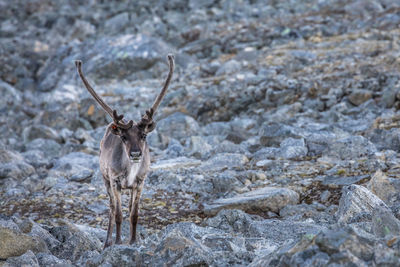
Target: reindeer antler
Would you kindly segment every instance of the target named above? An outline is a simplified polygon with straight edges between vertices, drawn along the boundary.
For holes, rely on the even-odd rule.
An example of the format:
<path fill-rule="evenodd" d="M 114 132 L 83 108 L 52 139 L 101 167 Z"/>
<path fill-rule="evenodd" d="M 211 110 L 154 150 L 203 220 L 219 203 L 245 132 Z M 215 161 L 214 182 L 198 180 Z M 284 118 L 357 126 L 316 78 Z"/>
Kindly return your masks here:
<path fill-rule="evenodd" d="M 139 126 L 143 127 L 147 125 L 153 124 L 153 128 L 149 131 L 153 130 L 155 126 L 155 124 L 152 120 L 153 116 L 155 113 L 162 100 L 165 95 L 168 88 L 173 75 L 174 69 L 174 57 L 172 54 L 168 54 L 167 56 L 169 67 L 169 72 L 164 84 L 164 85 L 161 91 L 154 102 L 152 106 L 149 110 L 146 111 L 146 113 L 138 124 Z"/>
<path fill-rule="evenodd" d="M 115 125 L 120 128 L 124 129 L 128 129 L 132 127 L 133 123 L 131 119 L 126 125 L 123 121 L 124 114 L 118 115 L 118 114 L 116 110 L 112 110 L 111 107 L 106 104 L 102 99 L 94 90 L 88 82 L 84 76 L 81 68 L 82 66 L 82 61 L 76 59 L 75 63 L 78 73 L 84 84 L 86 88 L 93 97 L 100 105 L 109 115 L 113 120 Z"/>
<path fill-rule="evenodd" d="M 153 113 L 155 113 L 162 100 L 165 95 L 171 81 L 174 70 L 174 57 L 172 54 L 168 54 L 167 56 L 169 65 L 169 72 L 166 80 L 162 89 L 160 93 L 157 97 L 151 108 L 153 111 Z"/>

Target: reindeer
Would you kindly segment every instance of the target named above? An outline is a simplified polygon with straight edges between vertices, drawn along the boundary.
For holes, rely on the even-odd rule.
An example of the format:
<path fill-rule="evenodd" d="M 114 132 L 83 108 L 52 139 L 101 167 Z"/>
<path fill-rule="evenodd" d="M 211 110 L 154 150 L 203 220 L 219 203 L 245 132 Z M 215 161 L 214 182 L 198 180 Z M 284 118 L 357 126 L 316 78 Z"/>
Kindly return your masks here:
<path fill-rule="evenodd" d="M 110 201 L 109 223 L 104 248 L 112 245 L 112 235 L 114 224 L 116 224 L 116 244 L 121 244 L 121 225 L 123 218 L 121 204 L 121 189 L 131 189 L 131 196 L 129 204 L 130 232 L 130 245 L 136 241 L 136 229 L 138 218 L 138 214 L 139 202 L 144 183 L 150 164 L 150 156 L 149 149 L 146 139 L 146 135 L 155 129 L 156 124 L 152 119 L 160 103 L 165 95 L 173 74 L 174 68 L 174 56 L 170 54 L 167 56 L 169 65 L 169 73 L 162 89 L 151 108 L 147 110 L 138 123 L 131 121 L 127 122 L 123 119 L 124 115 L 118 115 L 117 111 L 111 109 L 94 90 L 88 82 L 82 72 L 82 62 L 79 60 L 75 61 L 76 68 L 81 79 L 86 88 L 93 97 L 110 116 L 114 122 L 109 124 L 103 137 L 100 144 L 100 157 L 99 155 L 100 168 Z"/>

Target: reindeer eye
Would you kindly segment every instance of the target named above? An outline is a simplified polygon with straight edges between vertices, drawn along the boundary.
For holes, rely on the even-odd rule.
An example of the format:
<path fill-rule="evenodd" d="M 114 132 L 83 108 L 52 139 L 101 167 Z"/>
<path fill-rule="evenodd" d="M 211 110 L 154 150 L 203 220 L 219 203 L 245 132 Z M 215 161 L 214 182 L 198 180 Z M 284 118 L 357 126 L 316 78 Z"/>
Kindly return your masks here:
<path fill-rule="evenodd" d="M 143 133 L 141 135 L 141 139 L 144 140 L 146 139 L 147 135 Z"/>

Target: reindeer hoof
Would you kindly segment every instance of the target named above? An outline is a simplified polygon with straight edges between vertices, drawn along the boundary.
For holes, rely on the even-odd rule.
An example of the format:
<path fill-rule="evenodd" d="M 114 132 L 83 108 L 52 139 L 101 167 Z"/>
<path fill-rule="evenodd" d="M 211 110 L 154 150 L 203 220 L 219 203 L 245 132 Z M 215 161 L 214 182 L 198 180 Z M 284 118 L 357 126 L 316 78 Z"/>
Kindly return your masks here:
<path fill-rule="evenodd" d="M 112 245 L 112 242 L 106 242 L 104 245 L 103 250 Z"/>

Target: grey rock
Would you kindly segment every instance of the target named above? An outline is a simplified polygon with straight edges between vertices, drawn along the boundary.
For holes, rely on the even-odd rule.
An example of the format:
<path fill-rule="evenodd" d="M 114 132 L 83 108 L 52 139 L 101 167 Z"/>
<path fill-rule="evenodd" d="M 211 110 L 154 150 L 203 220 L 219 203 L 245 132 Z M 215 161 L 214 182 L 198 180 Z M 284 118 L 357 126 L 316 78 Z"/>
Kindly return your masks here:
<path fill-rule="evenodd" d="M 30 150 L 22 153 L 21 154 L 26 162 L 31 165 L 35 168 L 37 169 L 41 167 L 44 167 L 48 168 L 52 165 L 51 164 L 48 159 L 46 159 L 43 151 L 37 150 Z"/>
<path fill-rule="evenodd" d="M 271 147 L 266 147 L 259 150 L 255 153 L 253 154 L 252 161 L 253 162 L 257 164 L 259 161 L 263 161 L 269 159 L 273 159 L 278 158 L 280 154 L 280 150 L 279 148 Z"/>
<path fill-rule="evenodd" d="M 284 140 L 283 140 L 280 145 L 280 156 L 286 159 L 300 159 L 306 156 L 308 152 L 308 150 L 304 141 L 304 139 L 300 139 L 288 138 Z"/>
<path fill-rule="evenodd" d="M 388 130 L 382 129 L 375 129 L 368 134 L 367 136 L 370 141 L 375 145 L 378 150 L 393 150 L 399 153 L 400 149 L 400 130 L 396 128 L 393 128 Z"/>
<path fill-rule="evenodd" d="M 16 257 L 12 257 L 8 258 L 6 262 L 3 266 L 26 266 L 39 267 L 39 264 L 37 259 L 34 253 L 30 250 L 27 251 L 27 252 L 20 256 Z"/>
<path fill-rule="evenodd" d="M 336 139 L 336 135 L 333 133 L 329 131 L 314 131 L 305 136 L 305 141 L 307 145 L 308 150 L 308 154 L 311 156 L 319 156 L 323 154 L 328 147 L 328 146 L 332 141 Z"/>
<path fill-rule="evenodd" d="M 4 228 L 9 228 L 7 229 L 13 230 L 17 232 L 21 231 L 20 230 L 19 226 L 9 217 L 2 214 L 0 214 L 0 226 Z"/>
<path fill-rule="evenodd" d="M 386 108 L 391 108 L 394 106 L 396 99 L 396 94 L 398 93 L 399 89 L 400 88 L 387 88 L 382 92 L 381 105 Z"/>
<path fill-rule="evenodd" d="M 197 135 L 200 130 L 198 123 L 191 117 L 179 112 L 178 112 L 169 116 L 158 122 L 157 126 L 159 134 L 177 139 L 177 140 L 194 135 Z"/>
<path fill-rule="evenodd" d="M 342 191 L 342 195 L 339 202 L 339 208 L 337 214 L 339 224 L 340 223 L 348 223 L 366 221 L 371 221 L 372 217 L 372 213 L 375 208 L 381 207 L 390 211 L 384 202 L 366 188 L 362 186 L 356 185 L 352 185 L 347 187 L 343 187 Z"/>
<path fill-rule="evenodd" d="M 211 249 L 200 241 L 207 242 L 207 240 L 198 240 L 198 234 L 204 231 L 193 225 L 176 225 L 163 232 L 163 235 L 160 242 L 154 251 L 157 256 L 151 258 L 150 265 L 157 266 L 164 264 L 174 264 L 184 266 L 192 265 L 199 266 L 209 265 L 212 261 L 210 255 Z M 192 233 L 188 232 L 191 228 Z"/>
<path fill-rule="evenodd" d="M 52 254 L 61 259 L 76 261 L 79 259 L 84 252 L 89 251 L 95 250 L 100 251 L 102 245 L 99 239 L 91 235 L 81 231 L 75 226 L 67 222 L 64 226 L 59 226 L 51 228 L 50 232 L 61 244 L 51 250 Z"/>
<path fill-rule="evenodd" d="M 191 136 L 189 140 L 190 140 L 189 147 L 191 156 L 198 158 L 204 158 L 208 156 L 211 152 L 213 148 L 210 144 L 208 144 L 206 140 L 203 137 L 199 136 Z"/>
<path fill-rule="evenodd" d="M 183 157 L 180 157 L 176 158 L 157 161 L 156 163 L 151 165 L 151 169 L 154 170 L 163 170 L 172 169 L 187 168 L 199 166 L 202 162 L 199 160 Z"/>
<path fill-rule="evenodd" d="M 168 146 L 166 150 L 164 152 L 167 158 L 172 158 L 181 157 L 185 155 L 185 149 L 180 143 L 180 142 L 175 139 L 171 138 L 168 144 Z"/>
<path fill-rule="evenodd" d="M 233 142 L 226 140 L 224 140 L 216 145 L 216 148 L 214 143 L 213 145 L 212 145 L 214 149 L 213 150 L 214 153 L 224 153 L 239 154 L 243 154 L 247 156 L 249 155 L 249 153 L 245 148 L 245 146 L 233 143 Z"/>
<path fill-rule="evenodd" d="M 398 202 L 400 198 L 399 192 L 400 188 L 400 180 L 395 178 L 390 178 L 385 175 L 382 171 L 378 170 L 372 177 L 367 186 L 369 190 L 381 199 L 388 205 L 390 206 Z"/>
<path fill-rule="evenodd" d="M 200 166 L 200 169 L 206 171 L 214 171 L 235 168 L 235 167 L 239 168 L 243 168 L 248 161 L 249 161 L 247 157 L 246 156 L 242 154 L 232 153 L 220 153 L 215 155 L 205 162 Z"/>
<path fill-rule="evenodd" d="M 135 248 L 130 246 L 124 245 L 114 245 L 104 250 L 101 255 L 94 256 L 94 257 L 86 261 L 86 266 L 118 266 L 125 267 L 137 265 L 141 263 L 139 251 Z"/>
<path fill-rule="evenodd" d="M 204 135 L 228 135 L 232 130 L 231 131 L 231 127 L 228 123 L 224 122 L 210 122 L 202 128 L 202 133 L 203 131 Z"/>
<path fill-rule="evenodd" d="M 272 252 L 274 252 L 281 246 L 298 240 L 305 235 L 314 235 L 327 228 L 311 223 L 299 222 L 271 219 L 266 220 L 259 217 L 259 216 L 247 214 L 240 210 L 221 210 L 216 216 L 208 219 L 205 223 L 209 226 L 216 228 L 237 236 L 241 235 L 246 238 L 246 245 L 248 250 L 259 255 L 267 255 Z"/>
<path fill-rule="evenodd" d="M 374 253 L 374 262 L 375 262 L 377 266 L 396 266 L 400 262 L 400 258 L 398 252 L 396 250 L 389 248 L 382 244 L 378 244 L 375 246 Z"/>
<path fill-rule="evenodd" d="M 314 204 L 309 204 L 287 205 L 282 208 L 279 212 L 280 217 L 288 220 L 295 221 L 303 221 L 308 222 L 313 221 L 319 225 L 325 225 L 332 224 L 336 222 L 334 218 L 328 213 L 324 212 L 327 208 L 323 205 L 318 203 L 312 203 Z"/>
<path fill-rule="evenodd" d="M 339 228 L 335 227 L 332 229 L 323 229 L 318 233 L 302 235 L 302 238 L 291 243 L 286 246 L 282 246 L 276 253 L 264 256 L 260 256 L 254 260 L 250 266 L 291 266 L 295 265 L 306 266 L 369 266 L 373 260 L 374 254 L 374 243 L 377 241 L 371 236 L 367 236 L 363 235 L 349 227 Z"/>
<path fill-rule="evenodd" d="M 349 186 L 353 184 L 358 184 L 369 179 L 370 175 L 366 174 L 368 175 L 348 176 L 344 177 L 340 176 L 323 176 L 317 179 L 321 180 L 323 185 L 326 185 L 332 188 L 335 188 L 345 186 Z"/>
<path fill-rule="evenodd" d="M 25 253 L 30 250 L 36 253 L 39 252 L 48 252 L 48 249 L 45 243 L 40 239 L 36 237 L 32 237 L 14 230 L 0 226 L 0 259 L 7 259 L 11 257 L 16 257 L 21 255 Z"/>
<path fill-rule="evenodd" d="M 24 142 L 27 143 L 37 138 L 50 139 L 54 140 L 60 143 L 62 139 L 61 138 L 59 134 L 53 129 L 45 125 L 37 125 L 35 124 L 24 129 L 22 134 L 23 136 Z"/>
<path fill-rule="evenodd" d="M 29 164 L 25 162 L 21 154 L 15 151 L 9 151 L 0 149 L 0 179 L 5 178 L 12 178 L 18 180 L 24 179 L 35 173 L 35 169 Z"/>
<path fill-rule="evenodd" d="M 47 159 L 52 159 L 59 156 L 61 148 L 61 145 L 55 141 L 51 139 L 48 139 L 38 138 L 33 140 L 26 144 L 26 150 L 38 150 L 43 151 L 44 154 Z"/>
<path fill-rule="evenodd" d="M 81 182 L 86 180 L 90 181 L 94 173 L 94 171 L 99 169 L 98 157 L 90 155 L 85 153 L 79 152 L 74 152 L 64 156 L 60 158 L 54 162 L 54 166 L 49 172 L 49 176 L 59 177 L 63 177 L 68 179 L 72 181 L 76 181 Z"/>
<path fill-rule="evenodd" d="M 242 185 L 242 183 L 238 181 L 235 176 L 236 176 L 236 172 L 229 170 L 222 172 L 212 176 L 212 180 L 213 190 L 215 194 L 222 193 L 231 192 L 236 186 L 238 187 Z"/>
<path fill-rule="evenodd" d="M 19 180 L 23 179 L 35 173 L 35 171 L 33 167 L 23 161 L 22 161 L 18 163 L 6 163 L 0 164 L 0 178 L 11 178 Z"/>
<path fill-rule="evenodd" d="M 358 106 L 370 99 L 372 96 L 372 92 L 368 90 L 362 89 L 354 89 L 349 96 L 349 101 L 354 105 Z"/>
<path fill-rule="evenodd" d="M 98 266 L 98 264 L 96 265 L 94 264 L 99 258 L 100 253 L 97 251 L 85 251 L 81 256 L 79 260 L 74 263 L 74 266 Z"/>
<path fill-rule="evenodd" d="M 127 12 L 123 12 L 121 13 L 116 15 L 110 18 L 106 21 L 104 23 L 105 30 L 111 32 L 111 33 L 115 33 L 120 32 L 126 27 L 130 20 L 129 17 L 129 13 Z"/>
<path fill-rule="evenodd" d="M 57 258 L 57 257 L 51 254 L 45 253 L 37 253 L 36 256 L 39 266 L 73 266 L 71 262 L 72 261 Z"/>
<path fill-rule="evenodd" d="M 241 66 L 239 62 L 235 60 L 230 60 L 221 65 L 221 67 L 217 70 L 216 75 L 218 75 L 231 74 L 239 71 Z"/>
<path fill-rule="evenodd" d="M 365 138 L 361 136 L 353 136 L 346 138 L 337 140 L 329 144 L 327 154 L 329 156 L 344 160 L 349 159 L 354 159 L 362 157 L 367 157 L 373 155 L 376 151 L 376 147 L 369 141 Z"/>
<path fill-rule="evenodd" d="M 28 235 L 38 239 L 44 241 L 47 247 L 50 251 L 55 248 L 55 247 L 60 245 L 60 242 L 56 239 L 45 229 L 30 219 L 23 219 L 25 220 L 17 221 L 18 225 L 22 232 Z"/>
<path fill-rule="evenodd" d="M 278 147 L 283 140 L 290 137 L 293 138 L 298 138 L 302 137 L 300 136 L 298 131 L 292 127 L 283 124 L 275 123 L 270 123 L 272 124 L 264 125 L 262 126 L 259 132 L 261 145 L 266 146 L 273 146 Z"/>
<path fill-rule="evenodd" d="M 282 188 L 266 187 L 235 196 L 231 198 L 219 199 L 215 201 L 208 205 L 205 205 L 204 213 L 211 214 L 215 214 L 219 211 L 223 209 L 240 209 L 246 211 L 264 211 L 262 212 L 272 211 L 278 213 L 280 209 L 289 204 L 297 204 L 299 200 L 299 195 L 295 192 L 286 188 Z"/>
<path fill-rule="evenodd" d="M 362 259 L 367 261 L 372 260 L 373 254 L 373 250 L 374 240 L 368 239 L 363 236 L 359 235 L 350 228 L 346 228 L 344 229 L 334 229 L 325 231 L 320 234 L 316 237 L 315 242 L 319 247 L 323 251 L 331 255 L 337 253 L 342 253 L 346 250 L 350 252 L 354 255 L 356 262 L 360 260 L 357 259 Z M 347 258 L 346 253 L 344 253 L 344 258 Z M 339 259 L 333 259 L 334 262 Z"/>
<path fill-rule="evenodd" d="M 5 82 L 0 80 L 0 92 L 2 96 L 2 98 L 0 101 L 0 110 L 6 110 L 10 109 L 10 107 L 19 105 L 20 104 L 22 100 L 21 93 L 14 88 L 14 87 L 9 84 Z"/>
<path fill-rule="evenodd" d="M 395 217 L 391 211 L 391 210 L 384 208 L 380 206 L 376 206 L 378 207 L 375 207 L 372 213 L 372 226 L 374 234 L 378 237 L 383 238 L 387 238 L 395 236 L 400 232 L 400 221 Z"/>

